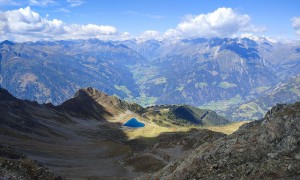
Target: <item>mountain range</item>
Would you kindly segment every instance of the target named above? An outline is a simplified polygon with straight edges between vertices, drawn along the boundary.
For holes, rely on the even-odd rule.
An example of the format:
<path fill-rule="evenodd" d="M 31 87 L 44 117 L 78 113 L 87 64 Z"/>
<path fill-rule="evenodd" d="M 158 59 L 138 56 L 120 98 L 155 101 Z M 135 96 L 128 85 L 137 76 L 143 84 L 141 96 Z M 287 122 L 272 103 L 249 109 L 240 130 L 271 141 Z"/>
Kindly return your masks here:
<path fill-rule="evenodd" d="M 124 100 L 140 104 L 144 107 L 153 105 L 174 104 L 186 104 L 208 109 L 212 109 L 223 115 L 230 120 L 245 120 L 261 118 L 268 108 L 275 103 L 284 103 L 281 99 L 275 100 L 262 108 L 252 108 L 253 103 L 249 104 L 253 112 L 240 115 L 248 105 L 243 105 L 255 101 L 273 91 L 277 87 L 289 81 L 300 73 L 300 42 L 272 42 L 262 38 L 256 41 L 246 38 L 213 38 L 207 39 L 199 38 L 195 39 L 163 40 L 161 41 L 155 40 L 102 41 L 97 39 L 63 41 L 52 41 L 16 43 L 8 41 L 0 42 L 0 85 L 15 96 L 22 99 L 34 100 L 40 103 L 52 103 L 57 105 L 72 97 L 75 92 L 81 88 L 90 86 L 111 95 L 115 95 Z M 300 100 L 292 94 L 290 98 L 287 93 L 285 99 Z M 231 107 L 243 107 L 233 113 Z"/>

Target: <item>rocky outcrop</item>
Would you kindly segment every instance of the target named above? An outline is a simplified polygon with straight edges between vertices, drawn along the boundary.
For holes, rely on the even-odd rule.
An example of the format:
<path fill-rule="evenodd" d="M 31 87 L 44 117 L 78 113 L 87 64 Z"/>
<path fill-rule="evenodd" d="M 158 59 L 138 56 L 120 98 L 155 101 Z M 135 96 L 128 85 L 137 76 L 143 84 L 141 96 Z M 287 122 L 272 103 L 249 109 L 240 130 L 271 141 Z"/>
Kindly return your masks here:
<path fill-rule="evenodd" d="M 219 139 L 211 143 L 206 143 L 201 145 L 192 152 L 186 155 L 179 160 L 172 162 L 158 172 L 142 178 L 153 179 L 300 179 L 300 102 L 290 105 L 277 105 L 268 112 L 264 119 L 256 121 L 243 125 L 238 131 L 231 135 Z"/>

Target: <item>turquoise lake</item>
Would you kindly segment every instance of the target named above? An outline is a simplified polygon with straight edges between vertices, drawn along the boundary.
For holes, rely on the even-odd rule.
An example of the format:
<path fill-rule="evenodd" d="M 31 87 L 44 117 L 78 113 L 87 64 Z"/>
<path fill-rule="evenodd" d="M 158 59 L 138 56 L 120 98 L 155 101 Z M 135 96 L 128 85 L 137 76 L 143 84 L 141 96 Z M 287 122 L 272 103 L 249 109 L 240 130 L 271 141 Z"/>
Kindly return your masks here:
<path fill-rule="evenodd" d="M 125 123 L 122 125 L 125 126 L 135 128 L 140 128 L 145 126 L 145 124 L 139 121 L 135 118 L 132 118 Z"/>

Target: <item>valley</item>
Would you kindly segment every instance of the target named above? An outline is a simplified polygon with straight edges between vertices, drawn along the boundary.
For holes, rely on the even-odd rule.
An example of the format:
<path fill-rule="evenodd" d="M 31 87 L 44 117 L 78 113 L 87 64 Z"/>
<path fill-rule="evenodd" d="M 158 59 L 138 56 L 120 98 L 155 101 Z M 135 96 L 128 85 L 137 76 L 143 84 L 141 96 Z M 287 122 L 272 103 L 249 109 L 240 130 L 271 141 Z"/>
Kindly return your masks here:
<path fill-rule="evenodd" d="M 299 85 L 299 53 L 292 50 L 300 45 L 285 46 L 265 40 L 255 41 L 248 39 L 214 38 L 210 39 L 189 39 L 173 41 L 103 41 L 96 39 L 68 41 L 14 43 L 6 40 L 0 44 L 1 81 L 0 100 L 0 165 L 0 176 L 28 179 L 40 178 L 47 179 L 59 178 L 74 179 L 131 179 L 135 178 L 148 179 L 159 177 L 175 179 L 206 178 L 205 172 L 211 176 L 222 175 L 227 178 L 230 174 L 222 174 L 227 165 L 222 164 L 216 165 L 210 157 L 206 157 L 206 149 L 220 149 L 236 152 L 235 158 L 245 162 L 250 157 L 259 161 L 262 156 L 271 156 L 269 152 L 255 146 L 257 152 L 262 152 L 256 156 L 243 154 L 243 146 L 250 152 L 247 142 L 243 141 L 228 147 L 223 142 L 232 142 L 239 138 L 262 136 L 262 142 L 272 150 L 278 151 L 271 142 L 265 140 L 266 133 L 263 125 L 259 128 L 257 124 L 267 123 L 268 115 L 273 112 L 270 108 L 278 103 L 292 103 L 300 100 Z M 233 172 L 232 177 L 257 177 L 254 173 L 270 173 L 280 177 L 286 177 L 290 172 L 293 176 L 298 167 L 297 161 L 298 144 L 294 140 L 291 145 L 295 149 L 283 150 L 296 156 L 290 157 L 293 164 L 291 171 L 285 171 L 279 168 L 279 172 L 272 172 L 267 165 L 264 172 L 252 168 L 251 172 L 246 172 L 237 161 L 230 161 L 232 166 L 242 168 L 241 173 Z M 287 116 L 298 127 L 298 104 L 287 106 L 295 116 Z M 194 162 L 198 152 L 204 155 L 203 160 L 212 170 L 206 169 Z M 272 52 L 280 50 L 291 52 L 284 54 L 285 61 L 276 60 Z M 143 126 L 135 128 L 124 126 L 132 117 Z M 197 174 L 192 170 L 186 170 L 186 165 L 205 169 Z M 217 152 L 208 152 L 223 161 Z M 291 138 L 299 139 L 297 134 L 291 134 Z M 269 158 L 267 162 L 276 163 Z M 271 128 L 270 133 L 277 133 Z M 251 167 L 257 166 L 249 162 Z M 282 118 L 281 114 L 275 121 Z M 227 158 L 232 155 L 225 153 Z"/>
<path fill-rule="evenodd" d="M 34 100 L 40 103 L 51 103 L 58 105 L 72 97 L 77 90 L 90 86 L 108 94 L 114 95 L 126 101 L 138 103 L 144 107 L 158 105 L 171 104 L 186 104 L 206 109 L 214 110 L 231 121 L 242 121 L 262 118 L 269 108 L 276 103 L 289 103 L 299 99 L 297 83 L 293 80 L 299 73 L 300 52 L 296 50 L 300 45 L 297 41 L 288 43 L 272 42 L 264 38 L 254 40 L 247 38 L 196 38 L 192 39 L 166 40 L 161 41 L 155 40 L 146 40 L 104 41 L 97 39 L 78 40 L 46 41 L 17 43 L 6 41 L 0 42 L 1 56 L 0 85 L 15 96 L 22 99 Z M 276 88 L 290 82 L 290 84 L 283 99 L 269 100 L 262 97 L 268 97 Z M 265 99 L 262 103 L 255 103 L 261 99 Z"/>
<path fill-rule="evenodd" d="M 300 180 L 300 0 L 278 1 L 268 1 L 250 0 L 246 1 L 194 0 L 187 1 L 175 0 L 128 1 L 118 0 L 103 1 L 81 0 L 0 0 L 0 180 L 230 180 Z"/>

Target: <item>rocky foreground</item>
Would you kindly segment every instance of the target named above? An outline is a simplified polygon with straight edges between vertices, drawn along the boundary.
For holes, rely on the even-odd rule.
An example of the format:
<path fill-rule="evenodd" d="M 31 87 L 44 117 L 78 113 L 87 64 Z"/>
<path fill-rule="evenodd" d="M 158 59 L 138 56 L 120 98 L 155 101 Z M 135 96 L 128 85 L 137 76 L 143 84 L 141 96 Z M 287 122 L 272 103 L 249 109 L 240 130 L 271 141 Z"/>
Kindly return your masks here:
<path fill-rule="evenodd" d="M 300 102 L 289 105 L 276 105 L 267 113 L 263 119 L 246 124 L 233 134 L 229 135 L 199 128 L 192 129 L 187 132 L 163 132 L 159 136 L 130 138 L 130 134 L 126 134 L 125 130 L 117 119 L 125 112 L 131 112 L 133 117 L 137 117 L 155 130 L 160 127 L 145 117 L 152 115 L 155 118 L 162 110 L 156 111 L 142 108 L 138 105 L 130 104 L 88 88 L 79 91 L 73 98 L 58 106 L 21 100 L 14 97 L 5 90 L 0 89 L 0 179 L 58 179 L 62 177 L 69 179 L 135 179 L 192 179 L 300 179 Z M 166 105 L 159 108 L 166 108 Z M 145 133 L 154 132 L 152 130 Z"/>
<path fill-rule="evenodd" d="M 25 155 L 17 152 L 13 149 L 7 146 L 0 145 L 0 175 L 0 179 L 8 180 L 19 179 L 17 180 L 29 179 L 33 179 L 54 180 L 63 180 L 63 178 L 54 174 L 54 173 L 47 168 L 46 168 L 36 161 L 34 161 L 30 159 Z"/>
<path fill-rule="evenodd" d="M 195 150 L 176 161 L 169 164 L 161 170 L 156 173 L 141 177 L 138 179 L 300 179 L 300 102 L 290 105 L 276 105 L 267 113 L 263 119 L 243 125 L 238 131 L 231 135 L 223 137 L 211 143 L 206 143 L 199 146 Z"/>

